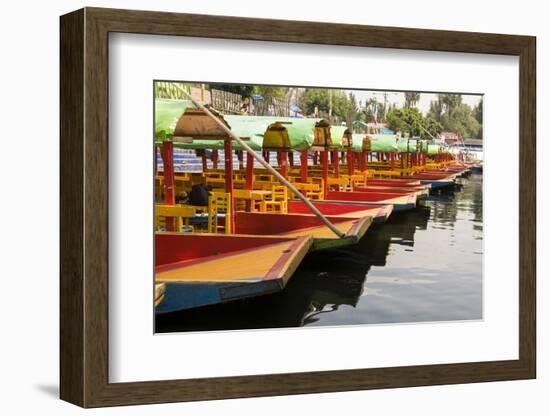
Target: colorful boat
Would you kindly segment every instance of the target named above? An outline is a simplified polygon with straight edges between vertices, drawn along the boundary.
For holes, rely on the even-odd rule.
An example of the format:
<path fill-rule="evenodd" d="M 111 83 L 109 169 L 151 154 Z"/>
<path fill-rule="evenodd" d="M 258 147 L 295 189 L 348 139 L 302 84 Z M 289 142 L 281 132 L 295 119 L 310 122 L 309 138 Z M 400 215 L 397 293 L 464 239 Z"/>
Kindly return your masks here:
<path fill-rule="evenodd" d="M 436 172 L 424 173 L 419 173 L 415 175 L 410 175 L 406 178 L 419 180 L 423 184 L 427 184 L 431 185 L 431 189 L 438 189 L 446 187 L 454 186 L 456 177 L 457 175 L 453 173 L 449 174 L 448 172 L 441 172 Z"/>
<path fill-rule="evenodd" d="M 367 216 L 371 216 L 373 220 L 371 224 L 375 225 L 382 224 L 389 218 L 393 210 L 393 205 L 370 205 L 347 203 L 333 203 L 329 201 L 324 201 L 312 201 L 313 205 L 323 214 L 332 217 L 341 217 L 356 218 L 358 219 Z M 307 207 L 302 201 L 293 200 L 288 202 L 288 213 L 297 214 L 306 214 L 310 215 L 311 211 Z"/>
<path fill-rule="evenodd" d="M 305 236 L 289 237 L 225 235 L 182 233 L 156 233 L 155 238 L 155 294 L 156 314 L 166 313 L 277 292 L 283 289 L 313 243 L 313 239 Z"/>
<path fill-rule="evenodd" d="M 311 237 L 313 241 L 311 251 L 341 247 L 357 243 L 365 234 L 374 220 L 370 215 L 360 217 L 354 216 L 325 216 L 328 220 L 336 226 L 345 236 L 339 238 L 316 216 L 309 214 L 279 213 L 264 213 L 239 211 L 235 215 L 235 234 L 295 237 Z"/>
<path fill-rule="evenodd" d="M 383 186 L 372 185 L 368 182 L 367 186 L 354 186 L 353 189 L 354 192 L 381 193 L 390 193 L 398 195 L 405 195 L 409 193 L 413 193 L 418 198 L 426 197 L 429 193 L 429 188 L 423 185 L 412 187 Z"/>
<path fill-rule="evenodd" d="M 399 212 L 413 209 L 416 207 L 417 199 L 416 194 L 408 192 L 402 195 L 392 193 L 378 192 L 355 192 L 331 191 L 327 193 L 325 200 L 337 203 L 360 203 L 366 205 L 372 205 L 389 204 L 393 205 L 393 212 Z"/>

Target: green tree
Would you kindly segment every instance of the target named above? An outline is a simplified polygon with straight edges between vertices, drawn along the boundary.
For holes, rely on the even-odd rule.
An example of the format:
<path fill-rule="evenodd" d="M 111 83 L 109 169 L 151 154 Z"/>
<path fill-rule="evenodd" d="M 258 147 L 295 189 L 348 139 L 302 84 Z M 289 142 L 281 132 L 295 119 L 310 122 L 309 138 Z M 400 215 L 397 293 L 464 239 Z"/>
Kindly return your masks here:
<path fill-rule="evenodd" d="M 346 119 L 352 110 L 353 108 L 357 112 L 357 105 L 354 98 L 353 104 L 343 90 L 333 90 L 312 88 L 308 88 L 304 93 L 300 105 L 306 114 L 314 114 L 316 107 L 319 111 L 327 113 L 332 112 L 332 114 L 341 118 Z"/>
<path fill-rule="evenodd" d="M 482 131 L 482 101 L 473 109 L 467 104 L 462 102 L 462 96 L 458 94 L 438 94 L 437 100 L 431 102 L 427 116 L 440 123 L 442 127 L 443 131 L 459 132 L 464 137 L 481 137 Z"/>
<path fill-rule="evenodd" d="M 416 92 L 405 92 L 405 102 L 404 106 L 405 108 L 409 108 L 416 107 L 416 105 L 420 99 L 420 93 Z"/>
<path fill-rule="evenodd" d="M 446 131 L 459 132 L 464 137 L 479 137 L 481 125 L 475 117 L 472 108 L 463 102 L 453 109 L 452 113 L 444 113 L 441 118 L 441 123 Z"/>
<path fill-rule="evenodd" d="M 483 99 L 480 99 L 479 103 L 474 107 L 473 111 L 475 119 L 478 121 L 479 125 L 478 139 L 483 137 Z"/>
<path fill-rule="evenodd" d="M 241 95 L 244 99 L 245 97 L 249 97 L 253 94 L 254 86 L 250 85 L 240 84 L 230 84 L 212 83 L 208 85 L 211 87 L 209 88 L 218 90 L 225 91 Z"/>
<path fill-rule="evenodd" d="M 438 94 L 438 100 L 440 103 L 443 112 L 450 116 L 452 116 L 454 112 L 462 103 L 462 95 L 458 94 Z"/>
<path fill-rule="evenodd" d="M 401 109 L 397 108 L 390 110 L 386 116 L 386 121 L 388 124 L 389 128 L 397 132 L 408 133 L 410 137 L 422 135 L 423 118 L 421 112 L 416 108 L 403 108 Z"/>
<path fill-rule="evenodd" d="M 364 121 L 368 123 L 372 123 L 377 121 L 379 116 L 380 103 L 378 103 L 376 97 L 371 97 L 366 101 L 365 106 L 362 112 L 364 113 L 365 119 Z"/>
<path fill-rule="evenodd" d="M 428 116 L 437 121 L 440 121 L 443 113 L 443 110 L 442 105 L 440 99 L 433 101 L 430 102 L 430 108 L 428 112 Z"/>
<path fill-rule="evenodd" d="M 281 100 L 285 99 L 290 88 L 284 87 L 258 86 L 254 86 L 252 93 L 255 94 L 260 95 L 267 101 L 271 101 L 272 99 Z"/>
<path fill-rule="evenodd" d="M 428 117 L 423 118 L 422 123 L 423 128 L 420 135 L 424 139 L 431 139 L 438 136 L 443 130 L 443 125 L 430 116 L 426 116 Z"/>
<path fill-rule="evenodd" d="M 348 99 L 342 102 L 342 106 L 343 106 L 342 110 L 343 112 L 342 116 L 346 122 L 346 126 L 352 126 L 354 121 L 358 119 L 359 115 L 359 109 L 357 105 L 356 99 L 354 94 L 350 92 Z"/>

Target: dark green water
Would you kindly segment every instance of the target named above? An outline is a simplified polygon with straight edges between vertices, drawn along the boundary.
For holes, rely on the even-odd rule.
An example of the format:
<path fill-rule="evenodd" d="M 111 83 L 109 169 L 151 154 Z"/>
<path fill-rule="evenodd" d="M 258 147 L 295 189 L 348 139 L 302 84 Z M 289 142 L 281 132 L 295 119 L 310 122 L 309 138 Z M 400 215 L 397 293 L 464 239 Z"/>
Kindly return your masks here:
<path fill-rule="evenodd" d="M 392 215 L 386 224 L 371 228 L 361 242 L 354 247 L 309 255 L 296 272 L 283 292 L 278 294 L 156 317 L 156 332 L 172 332 L 313 326 L 372 324 L 482 319 L 482 269 L 483 247 L 482 202 L 482 176 L 473 174 L 464 179 L 459 179 L 460 185 L 453 189 L 433 194 L 413 211 Z"/>

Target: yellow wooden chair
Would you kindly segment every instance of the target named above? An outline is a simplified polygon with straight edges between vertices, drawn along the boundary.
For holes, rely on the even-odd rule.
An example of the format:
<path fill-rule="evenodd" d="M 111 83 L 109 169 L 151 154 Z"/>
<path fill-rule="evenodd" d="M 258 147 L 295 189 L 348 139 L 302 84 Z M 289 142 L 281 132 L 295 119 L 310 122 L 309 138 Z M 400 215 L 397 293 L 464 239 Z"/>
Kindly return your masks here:
<path fill-rule="evenodd" d="M 349 191 L 350 178 L 349 175 L 343 174 L 344 175 L 340 175 L 340 189 L 343 191 Z"/>
<path fill-rule="evenodd" d="M 208 201 L 208 233 L 215 233 L 222 232 L 226 234 L 231 234 L 231 199 L 229 193 L 215 192 L 211 192 Z M 225 214 L 225 220 L 224 224 L 218 223 L 219 214 Z"/>
<path fill-rule="evenodd" d="M 252 191 L 243 189 L 233 189 L 234 203 L 234 211 L 245 211 L 248 204 L 252 203 Z"/>
<path fill-rule="evenodd" d="M 332 190 L 339 191 L 342 184 L 342 178 L 341 176 L 337 178 L 333 177 L 329 177 L 327 183 L 329 190 Z"/>
<path fill-rule="evenodd" d="M 355 174 L 357 175 L 353 175 L 350 177 L 350 181 L 351 187 L 352 189 L 359 186 L 361 187 L 366 186 L 366 176 L 362 174 Z"/>
<path fill-rule="evenodd" d="M 271 199 L 267 200 L 261 202 L 260 207 L 260 212 L 264 212 L 288 213 L 288 191 L 286 187 L 281 185 L 273 186 L 272 189 Z"/>
<path fill-rule="evenodd" d="M 166 217 L 172 217 L 176 218 L 175 230 L 178 232 L 185 228 L 194 231 L 193 226 L 189 224 L 189 220 L 195 217 L 197 212 L 196 208 L 190 206 L 177 204 L 178 205 L 173 205 L 155 204 L 155 210 L 156 230 L 159 231 L 166 227 Z"/>

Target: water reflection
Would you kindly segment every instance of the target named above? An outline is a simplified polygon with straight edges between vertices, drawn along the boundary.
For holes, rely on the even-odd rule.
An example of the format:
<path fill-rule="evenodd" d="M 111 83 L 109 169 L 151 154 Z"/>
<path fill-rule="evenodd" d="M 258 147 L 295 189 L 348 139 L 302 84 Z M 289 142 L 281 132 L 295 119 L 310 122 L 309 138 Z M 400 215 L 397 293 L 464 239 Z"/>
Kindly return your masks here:
<path fill-rule="evenodd" d="M 156 328 L 158 332 L 243 329 L 333 325 L 480 319 L 482 311 L 482 183 L 480 175 L 473 175 L 459 183 L 456 189 L 434 193 L 420 206 L 413 211 L 392 215 L 386 224 L 371 228 L 360 244 L 349 248 L 309 255 L 299 268 L 283 292 L 273 295 L 176 313 L 156 318 Z"/>

